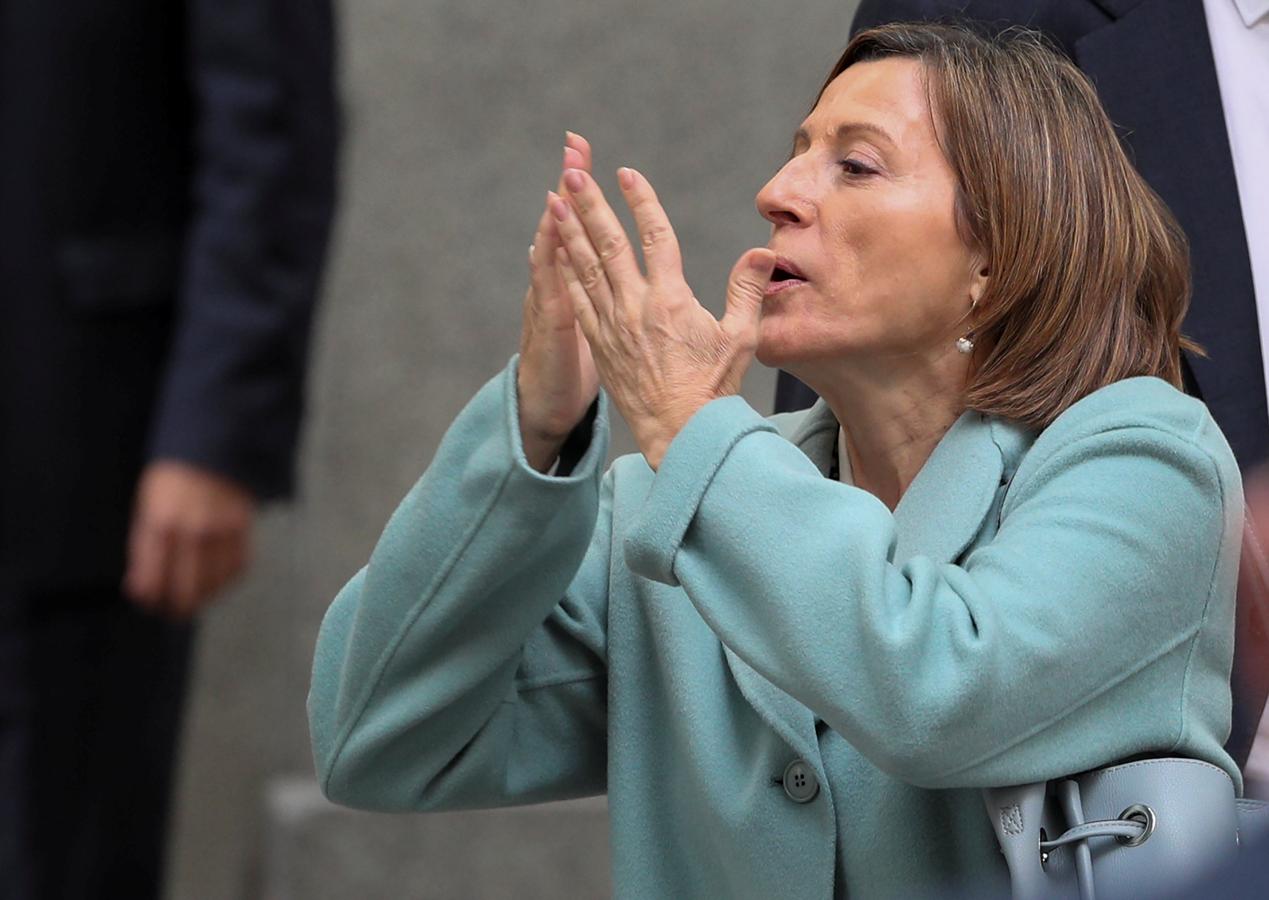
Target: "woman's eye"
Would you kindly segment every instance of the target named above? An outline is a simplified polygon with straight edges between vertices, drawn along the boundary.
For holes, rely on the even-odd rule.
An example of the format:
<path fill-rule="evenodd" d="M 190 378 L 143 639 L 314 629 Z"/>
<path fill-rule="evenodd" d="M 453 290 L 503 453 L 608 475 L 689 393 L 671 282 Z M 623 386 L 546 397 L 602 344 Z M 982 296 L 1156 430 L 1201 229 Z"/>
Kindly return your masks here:
<path fill-rule="evenodd" d="M 850 158 L 839 161 L 839 164 L 846 174 L 856 176 L 875 174 L 875 170 L 861 161 Z"/>

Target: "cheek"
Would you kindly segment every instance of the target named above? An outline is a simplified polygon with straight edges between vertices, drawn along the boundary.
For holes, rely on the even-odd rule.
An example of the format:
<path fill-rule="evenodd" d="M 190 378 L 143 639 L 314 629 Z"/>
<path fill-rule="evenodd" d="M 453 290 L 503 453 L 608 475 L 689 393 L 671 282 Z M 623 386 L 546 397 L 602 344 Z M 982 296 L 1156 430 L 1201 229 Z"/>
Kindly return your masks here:
<path fill-rule="evenodd" d="M 828 270 L 819 291 L 822 302 L 819 313 L 849 319 L 855 338 L 866 340 L 902 323 L 907 316 L 909 293 L 912 287 L 912 247 L 903 235 L 902 225 L 889 216 L 878 215 L 845 222 L 836 222 L 828 233 Z"/>
<path fill-rule="evenodd" d="M 874 318 L 913 336 L 942 330 L 967 310 L 970 255 L 956 230 L 952 215 L 936 214 L 914 204 L 880 209 L 868 223 L 844 222 L 836 224 L 832 232 L 834 264 L 829 288 L 837 305 L 852 309 L 862 326 Z"/>

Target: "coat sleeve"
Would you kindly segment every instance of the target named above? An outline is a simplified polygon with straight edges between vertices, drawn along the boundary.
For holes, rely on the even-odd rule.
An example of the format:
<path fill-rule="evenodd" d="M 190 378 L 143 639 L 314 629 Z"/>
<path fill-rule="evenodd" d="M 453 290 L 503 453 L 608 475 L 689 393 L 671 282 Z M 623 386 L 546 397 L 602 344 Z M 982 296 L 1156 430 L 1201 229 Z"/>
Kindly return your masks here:
<path fill-rule="evenodd" d="M 366 566 L 341 590 L 324 618 L 317 645 L 308 706 L 312 744 L 321 788 L 335 802 L 373 810 L 424 810 L 502 806 L 602 793 L 606 782 L 606 616 L 610 523 L 608 478 L 600 480 L 607 442 L 607 407 L 602 395 L 589 443 L 573 471 L 563 477 L 542 476 L 527 464 L 518 438 L 515 362 L 483 388 L 450 426 L 431 465 L 391 517 Z"/>
<path fill-rule="evenodd" d="M 1219 729 L 1228 727 L 1228 668 L 1232 647 L 1232 592 L 1241 524 L 1241 484 L 1231 456 L 1204 411 L 1201 432 L 1188 436 L 1142 425 L 1094 429 L 1048 445 L 1039 460 L 1034 447 L 1010 488 L 997 534 L 956 565 L 919 556 L 894 564 L 895 520 L 887 508 L 866 491 L 825 479 L 810 461 L 737 397 L 704 406 L 671 443 L 641 511 L 624 541 L 624 557 L 637 574 L 682 588 L 720 640 L 771 682 L 807 706 L 881 768 L 909 783 L 927 787 L 977 787 L 1037 781 L 1088 769 L 1134 753 L 1198 746 L 1222 762 Z"/>
<path fill-rule="evenodd" d="M 334 207 L 337 128 L 332 10 L 328 0 L 197 0 L 189 4 L 188 37 L 189 78 L 193 97 L 191 206 L 178 299 L 175 335 L 148 450 L 151 458 L 180 459 L 232 478 L 263 499 L 290 494 L 309 333 Z"/>

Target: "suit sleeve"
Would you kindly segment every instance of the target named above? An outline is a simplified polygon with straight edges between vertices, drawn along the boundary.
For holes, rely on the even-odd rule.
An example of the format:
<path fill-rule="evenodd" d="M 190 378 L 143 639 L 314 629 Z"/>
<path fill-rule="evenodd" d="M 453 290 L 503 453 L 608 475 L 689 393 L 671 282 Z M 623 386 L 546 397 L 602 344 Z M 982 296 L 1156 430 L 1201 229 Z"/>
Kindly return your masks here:
<path fill-rule="evenodd" d="M 989 786 L 1045 780 L 1149 750 L 1200 746 L 1222 762 L 1219 729 L 1228 727 L 1228 678 L 1234 577 L 1241 524 L 1241 486 L 1230 454 L 1214 458 L 1207 444 L 1148 427 L 1127 427 L 1080 435 L 1015 477 L 997 535 L 957 565 L 919 556 L 895 565 L 895 521 L 889 509 L 865 491 L 825 479 L 807 458 L 737 397 L 704 406 L 672 442 L 623 550 L 635 573 L 681 587 L 720 640 L 771 682 L 804 704 L 881 768 L 910 783 L 932 788 Z"/>
<path fill-rule="evenodd" d="M 334 206 L 337 120 L 333 65 L 333 19 L 329 0 L 196 0 L 190 4 L 188 31 L 189 81 L 194 96 L 192 209 L 186 238 L 174 340 L 150 442 L 150 457 L 176 459 L 203 466 L 238 481 L 262 499 L 290 494 L 309 332 Z"/>
<path fill-rule="evenodd" d="M 502 806 L 602 793 L 606 784 L 607 674 L 606 626 L 611 528 L 610 481 L 600 476 L 607 446 L 607 410 L 602 398 L 586 449 L 565 477 L 544 477 L 527 465 L 518 439 L 514 364 L 475 397 L 448 430 L 431 465 L 392 516 L 366 567 L 341 590 L 321 624 L 307 708 L 319 783 L 329 798 L 350 806 L 388 810 L 426 810 Z"/>

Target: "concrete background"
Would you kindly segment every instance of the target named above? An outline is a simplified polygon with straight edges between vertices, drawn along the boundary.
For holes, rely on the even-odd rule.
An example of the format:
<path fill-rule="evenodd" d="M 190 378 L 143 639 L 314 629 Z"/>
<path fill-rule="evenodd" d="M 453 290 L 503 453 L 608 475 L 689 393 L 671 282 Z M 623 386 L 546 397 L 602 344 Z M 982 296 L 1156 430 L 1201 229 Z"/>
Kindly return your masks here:
<path fill-rule="evenodd" d="M 263 514 L 252 573 L 203 620 L 170 855 L 169 896 L 178 900 L 243 900 L 256 897 L 423 896 L 418 872 L 389 871 L 375 889 L 362 876 L 338 878 L 370 854 L 406 860 L 438 831 L 416 817 L 379 817 L 336 811 L 314 801 L 304 706 L 313 645 L 322 613 L 339 587 L 363 563 L 395 503 L 423 470 L 449 421 L 481 384 L 500 369 L 517 344 L 526 252 L 547 188 L 554 186 L 566 127 L 592 139 L 600 182 L 615 197 L 615 167 L 635 165 L 655 184 L 679 233 L 689 279 L 700 299 L 720 314 L 727 272 L 742 250 L 765 243 L 768 229 L 753 208 L 753 195 L 782 162 L 824 74 L 844 45 L 855 3 L 701 0 L 653 3 L 459 0 L 361 0 L 339 4 L 346 127 L 342 204 L 314 346 L 299 501 Z M 757 410 L 770 412 L 775 374 L 755 364 L 744 391 Z M 453 885 L 454 896 L 493 896 L 489 883 Z M 614 451 L 634 449 L 627 433 L 617 433 Z"/>

